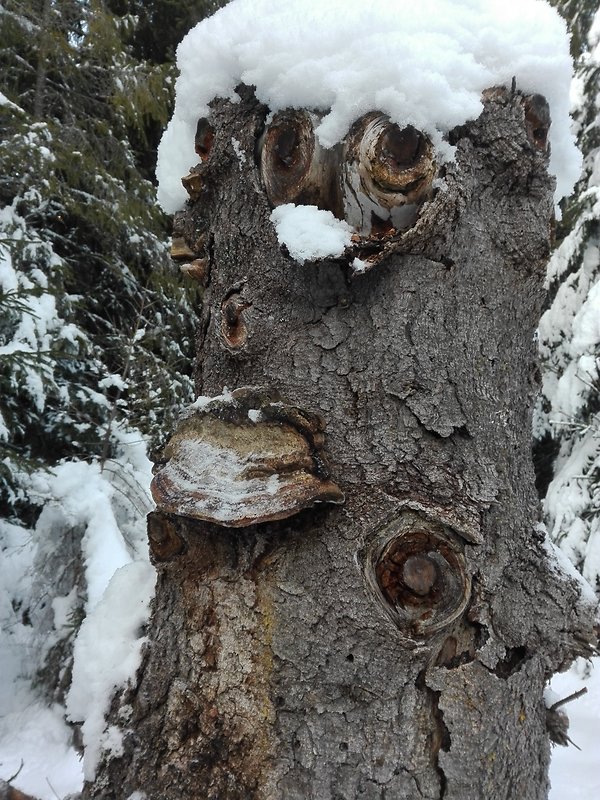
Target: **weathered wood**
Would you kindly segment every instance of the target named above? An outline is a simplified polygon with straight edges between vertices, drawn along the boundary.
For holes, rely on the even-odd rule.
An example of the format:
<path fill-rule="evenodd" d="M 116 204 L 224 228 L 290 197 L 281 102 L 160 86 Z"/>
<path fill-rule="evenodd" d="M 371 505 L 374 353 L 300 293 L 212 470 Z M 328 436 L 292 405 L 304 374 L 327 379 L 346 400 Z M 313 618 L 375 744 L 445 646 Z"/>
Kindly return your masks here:
<path fill-rule="evenodd" d="M 115 700 L 111 722 L 124 730 L 123 754 L 104 758 L 95 784 L 86 786 L 84 798 L 124 798 L 139 789 L 150 799 L 329 800 L 440 800 L 541 800 L 547 796 L 550 747 L 542 689 L 551 674 L 591 648 L 593 622 L 580 601 L 580 587 L 550 562 L 541 531 L 530 454 L 531 409 L 538 382 L 534 334 L 542 302 L 542 278 L 549 251 L 553 182 L 548 176 L 538 123 L 526 122 L 526 99 L 504 89 L 487 93 L 482 117 L 451 134 L 457 157 L 438 174 L 446 185 L 421 206 L 413 227 L 373 242 L 369 233 L 359 237 L 347 258 L 372 256 L 369 272 L 357 275 L 343 259 L 301 267 L 280 253 L 255 153 L 267 113 L 246 90 L 241 103 L 215 102 L 211 119 L 215 137 L 203 167 L 204 194 L 175 222 L 192 250 L 199 230 L 209 239 L 210 272 L 198 335 L 197 393 L 218 396 L 224 387 L 268 386 L 297 407 L 322 416 L 326 424 L 325 452 L 346 499 L 344 506 L 322 506 L 279 521 L 233 529 L 160 511 L 150 517 L 149 532 L 159 579 L 147 647 L 135 688 Z M 232 296 L 242 296 L 244 335 L 231 345 L 238 312 L 224 310 Z M 238 160 L 231 139 L 248 157 Z"/>
<path fill-rule="evenodd" d="M 175 260 L 182 260 L 194 259 L 195 253 L 185 241 L 182 237 L 175 237 L 172 239 L 171 250 L 171 257 Z"/>
<path fill-rule="evenodd" d="M 366 115 L 356 122 L 346 139 L 344 159 L 342 185 L 344 217 L 361 235 L 394 233 L 412 227 L 422 204 L 431 197 L 433 180 L 436 174 L 436 165 L 432 145 L 428 137 L 410 125 L 402 129 L 377 112 Z"/>
<path fill-rule="evenodd" d="M 287 203 L 312 205 L 331 210 L 339 216 L 342 211 L 335 171 L 336 159 L 340 148 L 326 149 L 321 147 L 314 133 L 314 129 L 319 118 L 316 114 L 303 111 L 285 111 L 277 114 L 261 136 L 258 145 L 261 168 L 261 175 L 267 196 L 273 207 Z"/>

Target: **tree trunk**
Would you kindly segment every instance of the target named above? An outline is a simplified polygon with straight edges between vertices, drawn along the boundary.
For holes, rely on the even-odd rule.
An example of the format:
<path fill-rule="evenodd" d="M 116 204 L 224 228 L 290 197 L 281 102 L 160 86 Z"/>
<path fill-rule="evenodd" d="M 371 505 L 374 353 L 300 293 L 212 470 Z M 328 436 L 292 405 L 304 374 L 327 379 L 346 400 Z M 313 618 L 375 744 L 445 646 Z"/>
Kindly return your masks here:
<path fill-rule="evenodd" d="M 149 538 L 159 577 L 147 648 L 135 688 L 114 701 L 111 722 L 124 730 L 123 754 L 105 758 L 85 798 L 125 798 L 138 789 L 151 799 L 297 800 L 545 798 L 550 748 L 542 691 L 550 675 L 590 648 L 592 618 L 581 603 L 581 586 L 562 572 L 544 543 L 530 457 L 532 403 L 538 386 L 534 335 L 542 301 L 542 282 L 551 233 L 553 180 L 547 176 L 542 100 L 503 90 L 488 91 L 482 117 L 452 134 L 457 159 L 440 172 L 446 186 L 424 199 L 416 223 L 403 232 L 361 232 L 348 255 L 364 261 L 360 274 L 343 258 L 298 266 L 279 248 L 255 155 L 267 113 L 246 90 L 241 103 L 215 102 L 209 127 L 199 126 L 200 165 L 186 178 L 191 205 L 175 222 L 178 253 L 196 259 L 184 269 L 206 283 L 197 365 L 199 395 L 221 395 L 222 388 L 261 387 L 199 404 L 166 451 L 154 484 L 160 509 L 149 518 Z M 268 467 L 264 453 L 255 477 L 258 493 L 234 503 L 214 501 L 224 487 L 190 474 L 205 442 L 231 456 L 233 483 L 246 476 L 252 435 L 266 454 L 278 435 L 292 456 Z M 303 487 L 298 499 L 278 496 L 287 480 Z M 182 448 L 193 439 L 200 450 Z"/>

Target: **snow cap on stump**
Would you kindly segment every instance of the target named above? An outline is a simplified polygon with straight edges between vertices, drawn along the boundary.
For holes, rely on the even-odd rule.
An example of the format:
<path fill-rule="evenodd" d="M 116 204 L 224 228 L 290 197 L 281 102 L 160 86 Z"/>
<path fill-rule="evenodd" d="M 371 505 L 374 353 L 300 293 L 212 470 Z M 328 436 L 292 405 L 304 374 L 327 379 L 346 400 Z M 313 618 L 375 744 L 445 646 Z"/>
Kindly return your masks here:
<path fill-rule="evenodd" d="M 430 136 L 440 162 L 451 159 L 454 153 L 445 136 L 452 129 L 480 115 L 482 91 L 493 86 L 511 86 L 514 77 L 518 89 L 527 94 L 541 94 L 548 100 L 552 119 L 550 171 L 557 177 L 556 201 L 570 193 L 580 173 L 581 158 L 570 132 L 569 95 L 572 68 L 566 24 L 544 0 L 523 0 L 513 4 L 495 0 L 393 0 L 366 3 L 361 0 L 289 0 L 277 5 L 268 0 L 234 0 L 197 25 L 179 45 L 177 56 L 180 75 L 177 81 L 175 112 L 160 144 L 157 170 L 160 204 L 168 214 L 182 208 L 188 196 L 180 181 L 196 160 L 194 140 L 198 119 L 208 115 L 210 101 L 217 98 L 239 99 L 234 88 L 242 83 L 256 87 L 256 96 L 274 112 L 287 108 L 312 109 L 323 114 L 316 132 L 321 147 L 331 147 L 344 138 L 353 122 L 370 111 L 380 111 L 401 127 L 410 125 Z"/>

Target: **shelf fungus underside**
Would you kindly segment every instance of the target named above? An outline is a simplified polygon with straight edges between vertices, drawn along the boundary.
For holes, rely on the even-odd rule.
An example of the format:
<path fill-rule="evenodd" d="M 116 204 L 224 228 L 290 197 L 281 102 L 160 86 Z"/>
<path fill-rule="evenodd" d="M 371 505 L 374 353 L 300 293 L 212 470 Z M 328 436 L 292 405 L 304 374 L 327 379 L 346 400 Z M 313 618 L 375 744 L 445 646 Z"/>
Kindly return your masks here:
<path fill-rule="evenodd" d="M 286 518 L 317 503 L 343 503 L 344 497 L 338 486 L 330 479 L 322 451 L 324 440 L 322 419 L 256 390 L 240 389 L 227 396 L 191 409 L 165 448 L 151 485 L 153 497 L 160 511 L 203 520 L 229 527 L 239 527 Z"/>

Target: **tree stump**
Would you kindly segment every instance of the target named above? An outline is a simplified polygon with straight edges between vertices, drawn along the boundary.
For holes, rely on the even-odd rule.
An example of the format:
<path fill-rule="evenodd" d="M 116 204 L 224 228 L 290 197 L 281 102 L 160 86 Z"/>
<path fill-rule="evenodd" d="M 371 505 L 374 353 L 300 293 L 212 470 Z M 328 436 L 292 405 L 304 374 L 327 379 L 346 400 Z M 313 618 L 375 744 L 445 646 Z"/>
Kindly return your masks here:
<path fill-rule="evenodd" d="M 440 168 L 423 133 L 387 123 L 377 111 L 358 122 L 340 146 L 323 152 L 312 136 L 311 112 L 285 112 L 267 124 L 267 111 L 244 86 L 241 104 L 217 101 L 197 132 L 198 165 L 183 179 L 191 201 L 175 220 L 175 256 L 206 286 L 197 346 L 197 394 L 218 399 L 198 403 L 166 449 L 153 486 L 159 509 L 149 517 L 149 542 L 158 577 L 148 644 L 135 686 L 114 700 L 111 722 L 123 731 L 123 753 L 106 755 L 84 798 L 126 798 L 138 791 L 151 800 L 292 800 L 545 799 L 550 748 L 542 691 L 550 675 L 591 650 L 593 617 L 576 580 L 562 571 L 541 528 L 531 460 L 531 411 L 538 384 L 534 335 L 543 299 L 542 284 L 553 218 L 553 180 L 547 175 L 547 104 L 503 88 L 487 91 L 482 116 L 451 133 L 457 159 Z M 298 265 L 279 246 L 270 217 L 272 206 L 284 202 L 310 203 L 351 217 L 357 232 L 343 257 Z"/>

